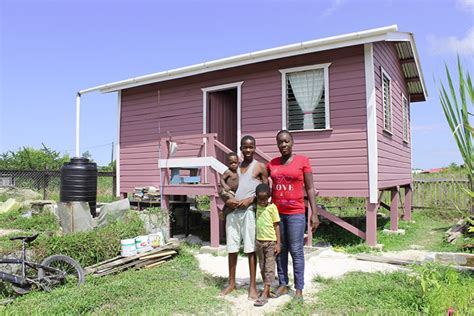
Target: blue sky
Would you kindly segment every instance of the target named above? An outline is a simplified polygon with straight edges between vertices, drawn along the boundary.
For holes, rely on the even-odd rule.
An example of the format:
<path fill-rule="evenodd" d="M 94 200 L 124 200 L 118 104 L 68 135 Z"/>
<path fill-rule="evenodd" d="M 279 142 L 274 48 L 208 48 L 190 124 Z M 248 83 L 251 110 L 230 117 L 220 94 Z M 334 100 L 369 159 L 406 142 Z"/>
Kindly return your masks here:
<path fill-rule="evenodd" d="M 434 78 L 444 78 L 444 62 L 453 67 L 458 53 L 467 69 L 473 74 L 474 40 L 474 0 L 388 1 L 346 1 L 342 0 L 302 1 L 178 1 L 114 1 L 110 0 L 80 1 L 44 1 L 0 0 L 0 152 L 17 149 L 22 146 L 40 148 L 42 143 L 58 151 L 74 154 L 75 128 L 75 93 L 83 89 L 133 77 L 287 44 L 396 24 L 400 30 L 414 33 L 429 94 L 429 101 L 412 105 L 412 128 L 413 166 L 420 168 L 438 167 L 461 161 L 438 101 L 438 93 Z M 99 164 L 106 164 L 110 161 L 112 141 L 116 141 L 116 94 L 102 94 L 95 92 L 82 97 L 81 151 L 88 150 Z"/>

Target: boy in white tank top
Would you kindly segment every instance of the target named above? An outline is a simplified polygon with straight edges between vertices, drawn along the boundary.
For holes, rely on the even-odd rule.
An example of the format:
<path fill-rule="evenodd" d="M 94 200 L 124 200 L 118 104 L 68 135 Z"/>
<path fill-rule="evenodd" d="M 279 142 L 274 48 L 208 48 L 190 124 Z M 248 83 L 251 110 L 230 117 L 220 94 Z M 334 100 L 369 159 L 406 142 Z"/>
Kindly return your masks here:
<path fill-rule="evenodd" d="M 229 283 L 227 287 L 221 291 L 221 295 L 226 295 L 233 291 L 236 285 L 235 278 L 238 254 L 241 244 L 243 244 L 244 252 L 248 255 L 250 275 L 249 299 L 258 299 L 258 293 L 256 287 L 256 265 L 255 242 L 256 235 L 255 224 L 255 211 L 253 205 L 255 197 L 255 189 L 258 184 L 262 183 L 268 183 L 268 175 L 265 165 L 253 159 L 256 147 L 255 139 L 251 136 L 247 135 L 242 138 L 240 150 L 242 151 L 243 160 L 237 171 L 239 178 L 239 184 L 235 198 L 226 201 L 226 205 L 234 210 L 226 216 L 226 233 L 228 257 L 229 275 Z"/>

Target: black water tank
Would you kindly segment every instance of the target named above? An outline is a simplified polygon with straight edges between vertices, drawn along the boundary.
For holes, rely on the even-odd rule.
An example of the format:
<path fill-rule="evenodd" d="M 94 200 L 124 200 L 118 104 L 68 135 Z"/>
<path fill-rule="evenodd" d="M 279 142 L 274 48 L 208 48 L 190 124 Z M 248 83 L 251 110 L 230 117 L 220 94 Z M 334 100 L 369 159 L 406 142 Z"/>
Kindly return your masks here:
<path fill-rule="evenodd" d="M 60 201 L 63 202 L 84 201 L 89 203 L 90 209 L 92 216 L 96 216 L 97 179 L 97 164 L 88 160 L 89 159 L 83 157 L 79 158 L 75 157 L 70 160 L 70 162 L 64 164 L 61 169 Z"/>

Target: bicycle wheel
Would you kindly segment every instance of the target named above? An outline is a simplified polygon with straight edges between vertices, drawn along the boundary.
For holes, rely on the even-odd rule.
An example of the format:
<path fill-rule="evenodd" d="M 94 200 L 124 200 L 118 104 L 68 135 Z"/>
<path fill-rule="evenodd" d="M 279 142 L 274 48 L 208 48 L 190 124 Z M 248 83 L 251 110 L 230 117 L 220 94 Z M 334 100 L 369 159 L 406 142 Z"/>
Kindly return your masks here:
<path fill-rule="evenodd" d="M 84 283 L 85 277 L 84 272 L 82 268 L 78 262 L 68 256 L 62 255 L 53 255 L 43 260 L 41 264 L 42 266 L 49 267 L 62 271 L 63 273 L 62 275 L 58 275 L 59 273 L 42 268 L 38 268 L 38 280 L 47 280 L 50 286 L 54 286 L 60 284 L 66 285 L 67 284 L 76 285 L 78 286 Z"/>

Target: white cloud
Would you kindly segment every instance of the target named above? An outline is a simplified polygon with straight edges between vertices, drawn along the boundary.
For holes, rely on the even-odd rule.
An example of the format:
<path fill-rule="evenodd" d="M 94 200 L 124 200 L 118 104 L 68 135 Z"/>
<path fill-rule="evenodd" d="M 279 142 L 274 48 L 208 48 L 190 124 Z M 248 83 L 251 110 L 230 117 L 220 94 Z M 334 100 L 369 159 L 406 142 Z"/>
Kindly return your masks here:
<path fill-rule="evenodd" d="M 457 0 L 457 4 L 460 9 L 465 9 L 469 11 L 471 12 L 469 13 L 474 13 L 474 0 Z"/>
<path fill-rule="evenodd" d="M 453 53 L 457 54 L 470 56 L 474 56 L 474 27 L 471 27 L 465 37 L 459 38 L 454 36 L 446 37 L 438 37 L 430 34 L 427 38 L 429 44 L 434 52 L 439 54 L 448 53 Z M 470 1 L 474 3 L 474 0 L 470 0 Z"/>
<path fill-rule="evenodd" d="M 330 6 L 327 8 L 322 12 L 321 17 L 327 17 L 331 15 L 337 10 L 341 7 L 345 0 L 330 0 Z"/>

